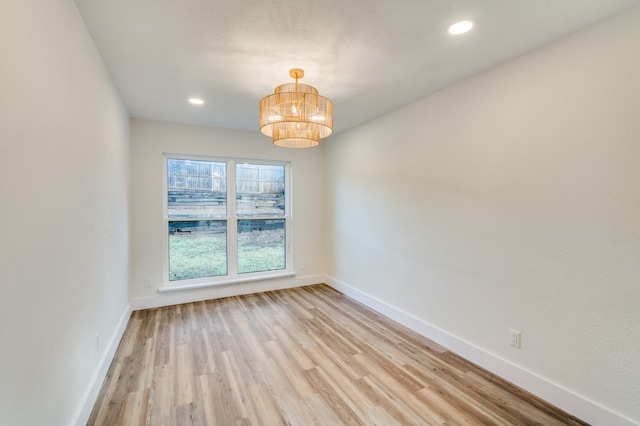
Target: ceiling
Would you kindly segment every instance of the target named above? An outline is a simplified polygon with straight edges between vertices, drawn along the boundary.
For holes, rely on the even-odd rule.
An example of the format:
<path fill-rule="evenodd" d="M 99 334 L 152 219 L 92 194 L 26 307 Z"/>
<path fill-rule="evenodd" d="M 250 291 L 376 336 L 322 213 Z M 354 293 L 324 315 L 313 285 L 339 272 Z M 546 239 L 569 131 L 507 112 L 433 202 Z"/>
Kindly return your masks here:
<path fill-rule="evenodd" d="M 637 4 L 638 0 L 241 0 L 74 0 L 131 116 L 183 123 L 258 131 L 258 102 L 278 85 L 291 82 L 288 71 L 296 66 L 305 70 L 304 83 L 312 85 L 334 102 L 335 132 L 343 131 L 411 102 Z M 472 19 L 477 24 L 471 32 L 455 37 L 448 34 L 447 27 L 460 19 Z M 206 104 L 197 107 L 186 102 L 189 97 L 202 98 Z"/>

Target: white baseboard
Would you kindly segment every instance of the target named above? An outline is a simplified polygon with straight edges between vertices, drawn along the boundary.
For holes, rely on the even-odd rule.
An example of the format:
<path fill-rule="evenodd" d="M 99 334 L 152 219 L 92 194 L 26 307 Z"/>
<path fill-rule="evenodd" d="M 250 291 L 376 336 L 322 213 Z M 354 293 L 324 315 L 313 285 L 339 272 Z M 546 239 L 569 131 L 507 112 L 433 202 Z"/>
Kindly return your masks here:
<path fill-rule="evenodd" d="M 85 426 L 88 420 L 96 400 L 99 392 L 123 335 L 132 312 L 130 303 L 125 308 L 115 331 L 111 337 L 100 361 L 93 375 L 82 399 L 79 407 L 70 424 L 77 426 Z"/>
<path fill-rule="evenodd" d="M 324 283 L 395 321 L 447 348 L 453 352 L 543 399 L 552 404 L 595 426 L 599 425 L 616 426 L 637 426 L 640 425 L 598 404 L 533 373 L 450 334 L 418 318 L 329 276 L 315 275 L 279 280 L 274 280 L 179 293 L 160 294 L 152 298 L 134 299 L 126 308 L 102 358 L 89 384 L 71 425 L 84 426 L 88 419 L 102 384 L 133 310 L 138 310 L 267 291 Z"/>
<path fill-rule="evenodd" d="M 638 424 L 598 404 L 540 376 L 469 343 L 438 328 L 414 316 L 384 302 L 332 277 L 326 276 L 324 282 L 341 292 L 391 319 L 445 347 L 455 353 L 535 395 L 571 414 L 593 425 L 620 426 L 633 426 Z"/>
<path fill-rule="evenodd" d="M 177 291 L 165 293 L 159 293 L 153 297 L 133 299 L 131 302 L 132 310 L 140 310 L 200 301 L 263 292 L 323 283 L 325 279 L 325 275 L 309 275 L 307 276 L 296 276 L 277 279 L 270 279 L 259 281 L 255 281 L 245 282 L 241 284 L 235 284 L 196 289 L 187 289 L 183 291 Z"/>

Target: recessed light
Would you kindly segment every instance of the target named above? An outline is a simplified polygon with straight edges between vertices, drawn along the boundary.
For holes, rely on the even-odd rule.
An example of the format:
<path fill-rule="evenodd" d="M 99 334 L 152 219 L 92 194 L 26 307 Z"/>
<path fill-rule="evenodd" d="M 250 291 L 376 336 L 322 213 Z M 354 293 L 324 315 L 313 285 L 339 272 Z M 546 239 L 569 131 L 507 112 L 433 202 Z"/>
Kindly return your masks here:
<path fill-rule="evenodd" d="M 470 20 L 464 20 L 456 23 L 450 26 L 448 32 L 453 35 L 458 35 L 463 34 L 467 32 L 473 28 L 474 24 L 474 22 Z"/>
<path fill-rule="evenodd" d="M 204 101 L 201 99 L 195 98 L 191 98 L 188 100 L 191 104 L 200 105 L 204 104 Z"/>

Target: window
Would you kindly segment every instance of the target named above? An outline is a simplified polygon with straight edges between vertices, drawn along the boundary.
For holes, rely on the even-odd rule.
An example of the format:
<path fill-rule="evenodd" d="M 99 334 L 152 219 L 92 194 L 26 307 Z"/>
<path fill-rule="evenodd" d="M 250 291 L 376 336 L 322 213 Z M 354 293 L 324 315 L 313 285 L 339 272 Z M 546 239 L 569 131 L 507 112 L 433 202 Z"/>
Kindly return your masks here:
<path fill-rule="evenodd" d="M 175 156 L 166 156 L 166 192 L 167 280 L 172 284 L 197 283 L 202 282 L 211 284 L 279 276 L 284 272 L 291 272 L 289 245 L 290 236 L 289 201 L 289 167 L 287 163 L 212 159 Z"/>

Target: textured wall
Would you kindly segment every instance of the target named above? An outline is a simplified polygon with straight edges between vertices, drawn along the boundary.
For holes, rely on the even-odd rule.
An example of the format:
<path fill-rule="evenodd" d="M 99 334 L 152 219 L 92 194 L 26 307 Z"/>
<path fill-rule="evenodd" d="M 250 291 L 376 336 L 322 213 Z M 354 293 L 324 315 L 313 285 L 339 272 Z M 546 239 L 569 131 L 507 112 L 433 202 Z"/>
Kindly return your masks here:
<path fill-rule="evenodd" d="M 0 249 L 0 425 L 69 425 L 83 404 L 94 375 L 128 305 L 128 117 L 72 1 L 22 0 L 18 2 L 2 2 L 0 9 L 0 219 L 3 228 Z M 100 333 L 100 344 L 94 337 Z"/>
<path fill-rule="evenodd" d="M 638 8 L 505 64 L 330 140 L 326 146 L 328 274 L 336 279 L 570 391 L 640 423 L 640 285 L 640 119 L 640 29 Z M 508 329 L 522 331 L 522 349 L 509 347 Z"/>

